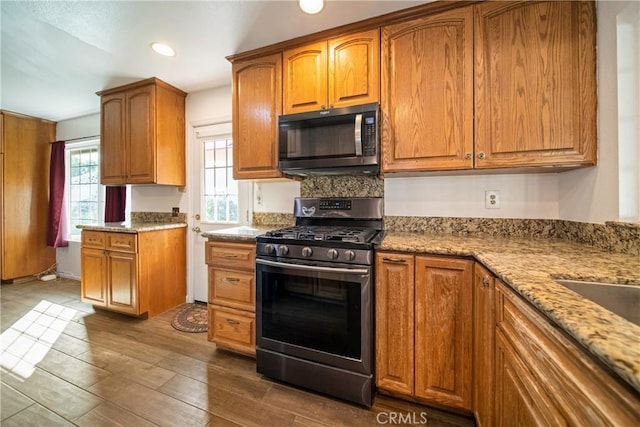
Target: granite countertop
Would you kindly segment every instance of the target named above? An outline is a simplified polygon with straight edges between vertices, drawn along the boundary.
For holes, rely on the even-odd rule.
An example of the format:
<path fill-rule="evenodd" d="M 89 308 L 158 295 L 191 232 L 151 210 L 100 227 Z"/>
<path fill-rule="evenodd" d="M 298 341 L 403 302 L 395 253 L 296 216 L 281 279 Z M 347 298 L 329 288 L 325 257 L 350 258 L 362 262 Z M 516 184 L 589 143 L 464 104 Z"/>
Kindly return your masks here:
<path fill-rule="evenodd" d="M 210 231 L 201 233 L 201 236 L 209 239 L 210 240 L 224 240 L 247 241 L 255 241 L 256 237 L 270 231 L 282 227 L 277 225 L 270 225 L 266 226 L 242 226 Z"/>
<path fill-rule="evenodd" d="M 594 247 L 562 240 L 546 239 L 464 236 L 389 232 L 378 249 L 384 250 L 474 257 L 572 337 L 634 388 L 640 392 L 640 327 L 624 319 L 557 283 L 554 279 L 570 279 L 625 284 L 640 286 L 640 257 L 604 251 Z"/>
<path fill-rule="evenodd" d="M 97 231 L 117 232 L 126 233 L 131 233 L 133 234 L 141 232 L 154 231 L 177 228 L 183 228 L 188 227 L 186 223 L 154 222 L 107 222 L 97 224 L 77 225 L 78 229 Z"/>

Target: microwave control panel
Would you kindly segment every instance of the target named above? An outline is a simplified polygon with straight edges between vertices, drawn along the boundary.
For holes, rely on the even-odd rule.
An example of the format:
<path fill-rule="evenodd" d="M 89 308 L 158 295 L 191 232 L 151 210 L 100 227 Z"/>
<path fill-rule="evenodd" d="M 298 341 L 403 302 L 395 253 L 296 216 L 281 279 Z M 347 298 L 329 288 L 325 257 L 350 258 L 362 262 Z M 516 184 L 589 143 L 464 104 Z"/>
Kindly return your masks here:
<path fill-rule="evenodd" d="M 363 130 L 363 156 L 376 156 L 376 144 L 377 146 L 376 137 L 376 119 L 375 115 L 365 115 L 364 119 Z"/>

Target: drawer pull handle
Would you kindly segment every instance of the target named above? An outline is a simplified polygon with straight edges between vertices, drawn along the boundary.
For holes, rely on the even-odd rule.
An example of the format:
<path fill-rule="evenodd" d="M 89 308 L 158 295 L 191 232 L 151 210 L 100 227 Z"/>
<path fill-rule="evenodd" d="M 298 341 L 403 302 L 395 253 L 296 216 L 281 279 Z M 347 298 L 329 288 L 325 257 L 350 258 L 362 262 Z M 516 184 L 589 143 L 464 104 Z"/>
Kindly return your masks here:
<path fill-rule="evenodd" d="M 226 322 L 231 325 L 239 325 L 240 323 L 239 321 L 231 319 L 226 319 Z"/>
<path fill-rule="evenodd" d="M 383 257 L 383 260 L 387 262 L 396 263 L 405 263 L 406 261 L 405 259 L 392 257 Z"/>
<path fill-rule="evenodd" d="M 235 258 L 239 257 L 235 254 L 225 253 L 221 255 L 223 256 L 221 257 L 226 258 Z"/>
<path fill-rule="evenodd" d="M 224 280 L 229 283 L 234 285 L 239 283 L 240 281 L 241 280 L 237 278 L 227 277 Z"/>

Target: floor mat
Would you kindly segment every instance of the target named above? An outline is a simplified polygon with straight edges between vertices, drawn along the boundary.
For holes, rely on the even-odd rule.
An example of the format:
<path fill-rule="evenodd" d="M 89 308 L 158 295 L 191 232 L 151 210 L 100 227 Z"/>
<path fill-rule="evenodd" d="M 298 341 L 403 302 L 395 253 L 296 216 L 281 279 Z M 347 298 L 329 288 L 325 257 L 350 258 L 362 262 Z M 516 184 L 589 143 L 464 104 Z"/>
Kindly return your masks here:
<path fill-rule="evenodd" d="M 207 332 L 208 328 L 207 313 L 207 304 L 195 303 L 193 304 L 189 304 L 175 315 L 171 322 L 172 326 L 179 331 L 195 333 Z"/>

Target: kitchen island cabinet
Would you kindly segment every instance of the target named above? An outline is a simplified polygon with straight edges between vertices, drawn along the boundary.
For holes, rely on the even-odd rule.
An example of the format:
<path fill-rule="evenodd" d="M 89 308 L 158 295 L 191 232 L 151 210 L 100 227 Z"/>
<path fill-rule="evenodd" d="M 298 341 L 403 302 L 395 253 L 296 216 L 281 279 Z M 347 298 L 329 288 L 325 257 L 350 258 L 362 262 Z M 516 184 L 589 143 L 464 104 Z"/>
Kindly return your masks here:
<path fill-rule="evenodd" d="M 135 316 L 145 316 L 149 318 L 186 302 L 186 227 L 139 232 L 122 232 L 87 230 L 82 230 L 81 265 L 81 300 L 105 309 Z"/>
<path fill-rule="evenodd" d="M 473 262 L 469 260 L 434 256 L 397 254 L 392 252 L 377 252 L 376 257 L 376 343 L 376 384 L 379 389 L 410 396 L 425 403 L 471 412 L 472 388 L 472 362 L 470 357 L 472 346 L 472 274 Z"/>
<path fill-rule="evenodd" d="M 101 183 L 105 185 L 140 184 L 159 184 L 181 186 L 186 185 L 185 122 L 185 101 L 186 93 L 156 78 L 152 78 L 135 83 L 98 92 L 101 97 L 101 163 Z"/>

